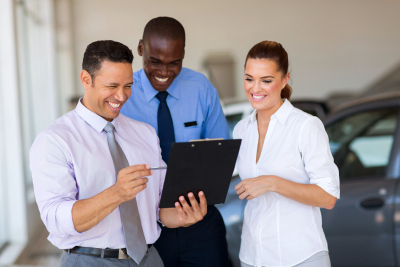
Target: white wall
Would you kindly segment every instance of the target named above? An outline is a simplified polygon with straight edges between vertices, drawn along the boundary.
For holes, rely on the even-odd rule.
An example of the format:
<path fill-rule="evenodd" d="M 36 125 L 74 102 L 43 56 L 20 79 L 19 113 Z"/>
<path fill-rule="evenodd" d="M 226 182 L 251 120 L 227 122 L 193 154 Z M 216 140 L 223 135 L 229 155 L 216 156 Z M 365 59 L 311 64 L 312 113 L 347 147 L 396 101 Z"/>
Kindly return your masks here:
<path fill-rule="evenodd" d="M 271 0 L 223 1 L 208 0 L 198 1 L 177 0 L 165 1 L 158 0 L 146 1 L 120 0 L 73 0 L 73 16 L 75 36 L 75 46 L 76 78 L 79 72 L 84 50 L 90 42 L 102 39 L 113 39 L 128 45 L 134 52 L 135 57 L 133 67 L 135 71 L 141 68 L 141 58 L 137 55 L 136 47 L 146 23 L 152 18 L 165 15 L 174 17 L 184 25 L 187 35 L 186 57 L 183 65 L 202 72 L 202 60 L 209 52 L 231 52 L 236 60 L 236 89 L 242 94 L 243 65 L 246 54 L 255 43 L 265 39 L 281 42 L 288 52 L 291 63 L 294 97 L 325 97 L 335 90 L 360 90 L 389 70 L 400 61 L 400 36 L 399 32 L 400 18 L 400 1 L 364 0 L 347 0 L 323 1 L 317 0 L 297 0 L 275 1 Z M 77 87 L 81 86 L 76 79 Z"/>

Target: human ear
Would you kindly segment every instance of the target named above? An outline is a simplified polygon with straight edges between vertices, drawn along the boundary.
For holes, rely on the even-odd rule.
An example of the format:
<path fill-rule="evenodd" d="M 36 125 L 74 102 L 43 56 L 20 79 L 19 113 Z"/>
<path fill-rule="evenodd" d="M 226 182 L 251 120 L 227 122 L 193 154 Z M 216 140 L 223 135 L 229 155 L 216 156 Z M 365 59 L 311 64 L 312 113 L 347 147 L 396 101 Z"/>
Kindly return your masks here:
<path fill-rule="evenodd" d="M 86 91 L 88 89 L 92 86 L 92 80 L 91 76 L 86 70 L 82 70 L 80 75 L 80 79 L 82 84 Z"/>
<path fill-rule="evenodd" d="M 143 51 L 144 49 L 143 44 L 143 40 L 141 39 L 140 38 L 139 43 L 137 49 L 137 51 L 139 55 L 139 56 L 143 56 Z"/>
<path fill-rule="evenodd" d="M 281 89 L 285 88 L 285 87 L 289 81 L 290 79 L 290 73 L 287 73 L 284 78 L 283 83 L 283 88 Z"/>

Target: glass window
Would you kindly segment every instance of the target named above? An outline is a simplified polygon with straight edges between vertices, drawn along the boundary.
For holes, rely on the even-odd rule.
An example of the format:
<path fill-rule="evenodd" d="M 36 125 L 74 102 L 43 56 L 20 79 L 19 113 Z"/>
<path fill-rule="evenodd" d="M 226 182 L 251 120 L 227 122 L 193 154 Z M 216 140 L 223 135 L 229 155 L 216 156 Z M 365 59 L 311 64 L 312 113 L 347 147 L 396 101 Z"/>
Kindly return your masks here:
<path fill-rule="evenodd" d="M 226 115 L 226 118 L 230 135 L 231 138 L 233 138 L 233 130 L 237 123 L 242 119 L 243 115 L 243 113 L 238 113 L 236 114 Z"/>
<path fill-rule="evenodd" d="M 377 110 L 357 114 L 349 116 L 335 123 L 330 125 L 326 128 L 330 141 L 330 148 L 335 160 L 336 165 L 338 166 L 341 179 L 351 179 L 384 176 L 386 173 L 386 168 L 389 163 L 392 148 L 394 140 L 394 136 L 397 126 L 398 110 Z"/>
<path fill-rule="evenodd" d="M 54 69 L 55 55 L 54 44 L 51 38 L 53 38 L 52 21 L 48 11 L 51 7 L 46 1 L 34 0 L 28 1 L 16 1 L 15 4 L 16 39 L 18 43 L 17 50 L 19 63 L 18 68 L 20 93 L 21 113 L 22 140 L 24 155 L 24 162 L 29 163 L 29 150 L 37 134 L 48 127 L 58 116 L 58 105 L 56 88 L 55 84 L 55 76 Z M 31 174 L 27 164 L 25 165 L 24 171 L 27 186 L 32 186 Z"/>

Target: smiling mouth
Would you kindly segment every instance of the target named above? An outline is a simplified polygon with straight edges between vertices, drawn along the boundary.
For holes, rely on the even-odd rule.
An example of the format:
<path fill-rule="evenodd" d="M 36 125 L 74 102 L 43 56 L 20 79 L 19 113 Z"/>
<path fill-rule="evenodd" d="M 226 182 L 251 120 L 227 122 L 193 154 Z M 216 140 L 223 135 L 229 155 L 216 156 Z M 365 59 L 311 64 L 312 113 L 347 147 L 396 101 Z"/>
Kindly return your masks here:
<path fill-rule="evenodd" d="M 257 95 L 251 94 L 254 99 L 259 100 L 260 100 L 266 97 L 268 95 Z"/>
<path fill-rule="evenodd" d="M 154 76 L 155 79 L 160 82 L 167 82 L 169 78 L 170 77 L 165 78 L 161 78 L 161 77 Z"/>
<path fill-rule="evenodd" d="M 106 101 L 113 109 L 117 109 L 122 105 L 119 103 L 115 103 L 107 101 Z"/>

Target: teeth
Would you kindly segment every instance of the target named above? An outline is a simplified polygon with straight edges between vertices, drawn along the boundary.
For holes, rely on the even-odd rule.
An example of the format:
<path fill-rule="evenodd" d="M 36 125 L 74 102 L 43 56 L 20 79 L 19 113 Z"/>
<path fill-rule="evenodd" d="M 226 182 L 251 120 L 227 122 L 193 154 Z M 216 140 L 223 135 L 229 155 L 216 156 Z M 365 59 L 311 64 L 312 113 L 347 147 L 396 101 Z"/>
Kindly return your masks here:
<path fill-rule="evenodd" d="M 113 102 L 108 102 L 111 107 L 116 108 L 120 107 L 120 104 L 112 103 Z"/>
<path fill-rule="evenodd" d="M 257 96 L 253 95 L 253 98 L 257 99 L 261 99 L 265 97 L 265 95 L 263 96 Z"/>
<path fill-rule="evenodd" d="M 161 82 L 165 82 L 170 78 L 166 77 L 168 78 L 162 78 L 154 76 L 156 80 L 160 81 Z"/>

